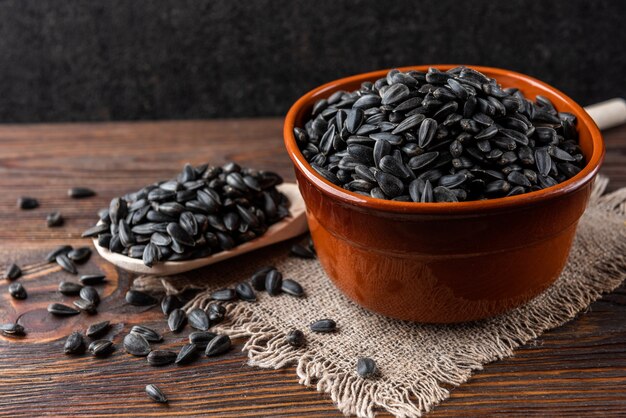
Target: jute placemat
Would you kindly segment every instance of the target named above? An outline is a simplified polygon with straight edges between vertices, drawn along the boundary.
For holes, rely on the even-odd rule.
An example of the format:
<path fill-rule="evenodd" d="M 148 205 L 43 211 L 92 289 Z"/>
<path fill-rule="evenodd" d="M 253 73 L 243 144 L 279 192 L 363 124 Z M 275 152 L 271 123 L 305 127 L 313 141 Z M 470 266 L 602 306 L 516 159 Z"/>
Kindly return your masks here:
<path fill-rule="evenodd" d="M 294 278 L 305 287 L 307 296 L 301 299 L 285 295 L 271 297 L 264 292 L 259 294 L 257 303 L 238 302 L 227 305 L 229 320 L 219 325 L 218 330 L 235 337 L 244 336 L 249 338 L 245 346 L 251 365 L 267 368 L 278 368 L 292 364 L 296 365 L 300 383 L 329 394 L 342 413 L 372 418 L 377 410 L 385 410 L 399 417 L 414 417 L 423 415 L 449 396 L 447 387 L 459 385 L 467 381 L 475 370 L 480 370 L 484 364 L 513 355 L 515 348 L 537 337 L 545 331 L 558 326 L 571 319 L 604 293 L 614 290 L 626 276 L 626 188 L 601 197 L 608 180 L 598 178 L 587 210 L 581 220 L 568 264 L 561 276 L 552 287 L 527 304 L 499 317 L 471 323 L 450 326 L 418 324 L 389 319 L 361 308 L 344 297 L 332 284 L 316 260 L 304 260 L 286 256 L 288 246 L 280 245 L 236 259 L 190 275 L 166 278 L 144 277 L 136 279 L 134 287 L 145 290 L 177 293 L 190 288 L 207 289 L 189 302 L 186 308 L 206 307 L 210 301 L 207 293 L 248 278 L 255 269 L 272 263 L 288 278 Z M 376 360 L 382 376 L 375 380 L 365 380 L 357 376 L 355 370 L 356 359 L 362 355 Z M 314 334 L 308 331 L 308 323 L 321 318 L 331 318 L 337 320 L 339 331 L 334 334 Z M 301 329 L 307 336 L 307 346 L 296 350 L 287 344 L 284 335 L 293 328 Z"/>

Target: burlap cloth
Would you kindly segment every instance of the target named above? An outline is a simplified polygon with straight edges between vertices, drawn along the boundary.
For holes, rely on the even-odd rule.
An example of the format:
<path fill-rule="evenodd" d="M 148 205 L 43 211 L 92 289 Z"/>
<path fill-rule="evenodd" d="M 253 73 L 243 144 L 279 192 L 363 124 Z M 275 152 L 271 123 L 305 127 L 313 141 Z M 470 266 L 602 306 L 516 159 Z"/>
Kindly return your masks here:
<path fill-rule="evenodd" d="M 278 368 L 295 363 L 300 383 L 330 394 L 338 409 L 346 414 L 355 414 L 360 417 L 373 417 L 377 410 L 385 410 L 399 417 L 421 416 L 449 396 L 449 388 L 465 383 L 475 370 L 479 370 L 487 363 L 513 355 L 515 348 L 568 321 L 604 293 L 614 290 L 626 276 L 626 188 L 601 197 L 608 180 L 598 177 L 588 208 L 581 220 L 568 264 L 561 276 L 552 287 L 527 304 L 499 317 L 477 322 L 450 326 L 419 324 L 389 319 L 361 308 L 344 297 L 332 284 L 316 260 L 305 260 L 286 256 L 289 246 L 283 244 L 185 275 L 167 278 L 141 277 L 135 281 L 135 288 L 176 293 L 191 288 L 207 289 L 188 303 L 187 308 L 208 306 L 207 292 L 228 286 L 248 278 L 258 267 L 274 264 L 286 278 L 294 278 L 304 286 L 307 296 L 301 299 L 285 295 L 270 297 L 264 292 L 259 294 L 257 303 L 242 302 L 227 304 L 229 321 L 219 325 L 217 329 L 232 336 L 244 336 L 249 338 L 244 348 L 248 355 L 250 365 L 266 368 Z M 355 363 L 359 356 L 375 358 L 382 376 L 375 380 L 365 380 L 356 376 Z M 339 331 L 334 334 L 313 334 L 308 329 L 308 323 L 320 318 L 331 318 L 337 320 Z M 285 333 L 294 328 L 303 330 L 308 342 L 306 347 L 297 350 L 285 343 Z"/>

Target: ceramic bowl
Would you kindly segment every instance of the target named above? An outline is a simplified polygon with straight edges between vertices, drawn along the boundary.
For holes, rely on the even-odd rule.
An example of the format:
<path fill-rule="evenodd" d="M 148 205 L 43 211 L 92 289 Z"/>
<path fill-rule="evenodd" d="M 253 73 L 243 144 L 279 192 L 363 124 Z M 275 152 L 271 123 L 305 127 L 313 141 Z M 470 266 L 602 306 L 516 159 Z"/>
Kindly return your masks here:
<path fill-rule="evenodd" d="M 430 323 L 451 323 L 477 320 L 499 314 L 525 303 L 549 287 L 559 275 L 567 260 L 579 219 L 584 211 L 604 154 L 604 146 L 600 131 L 586 112 L 571 99 L 553 87 L 526 75 L 502 69 L 470 66 L 497 80 L 504 87 L 517 87 L 531 100 L 539 93 L 549 98 L 558 110 L 572 113 L 577 117 L 580 143 L 587 164 L 579 174 L 553 187 L 525 194 L 489 200 L 452 203 L 417 203 L 380 200 L 353 193 L 330 183 L 314 171 L 299 150 L 293 132 L 295 126 L 303 126 L 316 100 L 327 97 L 337 90 L 354 91 L 365 81 L 372 81 L 384 76 L 388 69 L 340 79 L 321 86 L 304 95 L 289 110 L 284 123 L 284 141 L 295 170 L 297 181 L 307 207 L 307 219 L 320 262 L 330 278 L 343 293 L 363 307 L 393 318 Z M 400 69 L 425 71 L 431 66 L 415 66 Z M 454 65 L 431 65 L 445 71 Z"/>

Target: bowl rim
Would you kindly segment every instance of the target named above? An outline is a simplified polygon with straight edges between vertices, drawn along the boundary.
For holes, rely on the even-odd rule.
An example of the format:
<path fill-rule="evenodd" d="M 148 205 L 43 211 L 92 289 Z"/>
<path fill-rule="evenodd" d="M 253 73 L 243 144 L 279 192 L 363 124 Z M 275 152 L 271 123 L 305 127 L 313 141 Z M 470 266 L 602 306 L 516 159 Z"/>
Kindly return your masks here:
<path fill-rule="evenodd" d="M 597 173 L 603 160 L 605 150 L 601 132 L 595 123 L 584 109 L 561 91 L 539 80 L 524 74 L 504 69 L 491 67 L 460 64 L 433 64 L 413 66 L 399 67 L 397 69 L 404 72 L 409 70 L 426 71 L 431 67 L 444 71 L 462 65 L 490 75 L 497 79 L 502 76 L 518 79 L 522 84 L 530 85 L 542 90 L 549 91 L 552 95 L 557 96 L 569 106 L 568 111 L 575 115 L 579 124 L 583 124 L 589 129 L 592 145 L 592 155 L 586 165 L 578 174 L 563 182 L 545 189 L 512 196 L 492 199 L 457 202 L 424 203 L 414 202 L 403 202 L 373 198 L 346 190 L 328 181 L 315 171 L 306 160 L 300 151 L 293 132 L 296 119 L 302 109 L 330 90 L 336 90 L 349 83 L 371 81 L 385 76 L 390 69 L 378 70 L 342 78 L 323 84 L 300 97 L 290 108 L 285 118 L 283 134 L 285 146 L 294 165 L 315 187 L 326 195 L 346 204 L 369 209 L 376 209 L 383 212 L 432 214 L 443 213 L 449 214 L 506 209 L 544 202 L 577 191 L 593 179 Z"/>

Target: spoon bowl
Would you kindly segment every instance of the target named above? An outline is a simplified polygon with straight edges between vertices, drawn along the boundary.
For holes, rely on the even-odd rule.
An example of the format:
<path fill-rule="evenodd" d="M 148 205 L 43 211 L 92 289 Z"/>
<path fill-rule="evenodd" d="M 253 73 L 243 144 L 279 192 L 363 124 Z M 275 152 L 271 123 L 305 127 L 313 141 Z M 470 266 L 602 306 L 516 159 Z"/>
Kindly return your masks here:
<path fill-rule="evenodd" d="M 307 231 L 307 226 L 304 201 L 295 183 L 284 183 L 276 187 L 279 191 L 286 195 L 290 202 L 290 216 L 270 226 L 265 234 L 253 240 L 237 246 L 230 250 L 217 253 L 206 257 L 181 261 L 168 261 L 156 264 L 151 267 L 144 265 L 141 259 L 132 258 L 119 253 L 112 252 L 108 249 L 98 245 L 97 238 L 93 240 L 94 245 L 99 254 L 105 259 L 123 270 L 139 274 L 158 275 L 164 276 L 177 274 L 192 270 L 209 265 L 270 245 L 295 237 Z"/>

